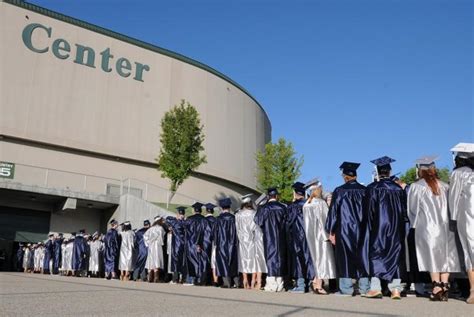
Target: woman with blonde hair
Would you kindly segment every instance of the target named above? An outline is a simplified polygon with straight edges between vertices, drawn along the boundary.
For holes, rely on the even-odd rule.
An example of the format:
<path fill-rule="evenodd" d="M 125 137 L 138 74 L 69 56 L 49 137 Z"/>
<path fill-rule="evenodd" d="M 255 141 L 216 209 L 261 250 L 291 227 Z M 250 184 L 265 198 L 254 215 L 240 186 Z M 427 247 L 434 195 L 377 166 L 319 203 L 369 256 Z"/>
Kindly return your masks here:
<path fill-rule="evenodd" d="M 328 295 L 322 285 L 323 279 L 332 279 L 336 278 L 336 269 L 334 253 L 328 235 L 324 229 L 328 212 L 328 206 L 322 195 L 323 191 L 321 182 L 317 181 L 308 183 L 310 195 L 303 207 L 303 212 L 305 233 L 307 242 L 313 263 L 315 276 L 312 282 L 312 289 L 315 294 L 322 295 Z"/>
<path fill-rule="evenodd" d="M 410 221 L 411 227 L 415 229 L 415 239 L 417 259 L 419 271 L 426 271 L 430 273 L 433 285 L 432 293 L 430 295 L 430 300 L 435 301 L 447 301 L 449 293 L 449 285 L 448 281 L 450 272 L 460 272 L 460 263 L 455 241 L 455 234 L 451 231 L 449 226 L 448 203 L 448 185 L 440 180 L 438 176 L 435 164 L 436 157 L 423 157 L 416 161 L 417 172 L 419 179 L 411 185 L 408 194 L 408 214 Z"/>

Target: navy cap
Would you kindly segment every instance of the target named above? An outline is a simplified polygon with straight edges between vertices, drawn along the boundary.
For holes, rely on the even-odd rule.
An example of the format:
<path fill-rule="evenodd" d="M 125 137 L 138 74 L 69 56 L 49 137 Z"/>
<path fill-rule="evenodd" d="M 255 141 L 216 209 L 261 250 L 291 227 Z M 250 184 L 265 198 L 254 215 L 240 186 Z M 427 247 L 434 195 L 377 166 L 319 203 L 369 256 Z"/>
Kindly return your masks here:
<path fill-rule="evenodd" d="M 119 222 L 114 219 L 113 219 L 108 223 L 112 225 L 113 224 L 119 224 L 117 223 Z"/>
<path fill-rule="evenodd" d="M 220 207 L 223 208 L 230 208 L 232 203 L 231 204 L 231 199 L 229 198 L 223 198 L 218 201 Z"/>
<path fill-rule="evenodd" d="M 79 233 L 84 234 L 85 234 L 86 230 L 85 229 L 81 229 L 80 228 Z"/>
<path fill-rule="evenodd" d="M 267 191 L 267 195 L 272 196 L 278 195 L 279 193 L 276 187 L 270 187 L 272 188 L 268 188 Z"/>
<path fill-rule="evenodd" d="M 295 182 L 292 186 L 293 189 L 296 194 L 303 195 L 305 194 L 305 184 L 304 184 L 300 182 Z"/>
<path fill-rule="evenodd" d="M 203 211 L 202 210 L 203 204 L 199 202 L 195 202 L 192 206 L 194 210 L 194 211 L 199 212 Z"/>
<path fill-rule="evenodd" d="M 147 219 L 148 220 L 144 220 L 143 224 L 144 226 L 149 225 L 151 224 L 149 220 Z"/>
<path fill-rule="evenodd" d="M 348 162 L 346 161 L 341 164 L 339 168 L 340 168 L 343 174 L 349 176 L 357 176 L 357 170 L 360 165 L 360 163 Z"/>
<path fill-rule="evenodd" d="M 75 237 L 76 236 L 76 232 L 71 232 L 71 236 Z"/>
<path fill-rule="evenodd" d="M 177 207 L 176 209 L 178 212 L 178 214 L 183 215 L 185 214 L 186 208 L 187 207 L 181 206 Z"/>
<path fill-rule="evenodd" d="M 255 200 L 255 204 L 258 206 L 265 204 L 267 201 L 267 195 L 263 193 Z"/>
<path fill-rule="evenodd" d="M 387 156 L 383 156 L 383 157 L 378 158 L 371 161 L 371 163 L 372 163 L 379 167 L 384 167 L 388 165 L 388 166 L 392 163 L 396 161 L 396 160 L 391 158 Z"/>
<path fill-rule="evenodd" d="M 55 234 L 51 233 L 47 236 L 50 237 L 54 237 L 54 235 Z"/>
<path fill-rule="evenodd" d="M 214 208 L 217 207 L 217 206 L 211 203 L 206 203 L 208 204 L 205 204 L 206 211 L 213 213 L 214 212 Z"/>

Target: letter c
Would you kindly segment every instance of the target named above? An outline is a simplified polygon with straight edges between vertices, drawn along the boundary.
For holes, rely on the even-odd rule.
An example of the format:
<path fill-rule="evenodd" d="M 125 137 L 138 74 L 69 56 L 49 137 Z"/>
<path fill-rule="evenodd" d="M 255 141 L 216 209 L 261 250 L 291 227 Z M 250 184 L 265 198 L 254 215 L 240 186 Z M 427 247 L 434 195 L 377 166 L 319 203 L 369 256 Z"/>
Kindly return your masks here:
<path fill-rule="evenodd" d="M 47 52 L 49 48 L 47 47 L 43 49 L 38 49 L 33 46 L 32 41 L 32 34 L 35 29 L 40 28 L 46 31 L 48 38 L 51 38 L 51 28 L 46 28 L 46 27 L 42 25 L 37 23 L 32 23 L 34 24 L 30 24 L 25 27 L 22 33 L 22 38 L 25 45 L 28 48 L 32 51 L 38 53 L 43 53 Z"/>

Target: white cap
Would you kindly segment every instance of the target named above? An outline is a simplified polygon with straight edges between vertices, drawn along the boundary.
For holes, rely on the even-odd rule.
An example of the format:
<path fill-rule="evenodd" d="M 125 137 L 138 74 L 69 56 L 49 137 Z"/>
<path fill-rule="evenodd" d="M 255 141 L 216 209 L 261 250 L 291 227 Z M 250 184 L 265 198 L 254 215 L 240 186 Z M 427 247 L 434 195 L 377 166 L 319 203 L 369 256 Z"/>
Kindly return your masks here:
<path fill-rule="evenodd" d="M 435 156 L 431 155 L 433 156 L 425 156 L 417 159 L 415 162 L 418 168 L 425 169 L 427 169 L 435 165 L 434 162 L 439 159 L 439 156 Z"/>
<path fill-rule="evenodd" d="M 474 143 L 459 143 L 450 150 L 453 152 L 457 152 L 457 156 L 464 158 L 467 158 L 474 157 Z"/>
<path fill-rule="evenodd" d="M 244 202 L 244 204 L 247 203 L 251 202 L 251 197 L 254 195 L 252 194 L 249 194 L 245 195 L 240 197 L 240 198 L 243 204 Z"/>

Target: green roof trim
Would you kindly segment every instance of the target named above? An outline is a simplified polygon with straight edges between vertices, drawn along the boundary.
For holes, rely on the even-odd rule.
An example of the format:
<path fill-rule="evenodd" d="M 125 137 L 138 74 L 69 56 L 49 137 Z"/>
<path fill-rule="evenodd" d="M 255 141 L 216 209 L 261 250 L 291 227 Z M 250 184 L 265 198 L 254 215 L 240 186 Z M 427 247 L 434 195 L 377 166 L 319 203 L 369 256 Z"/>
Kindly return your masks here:
<path fill-rule="evenodd" d="M 268 119 L 268 115 L 263 107 L 247 90 L 227 76 L 207 65 L 195 60 L 175 52 L 145 42 L 125 35 L 120 33 L 109 30 L 93 24 L 74 18 L 21 0 L 0 0 L 3 2 L 31 11 L 54 19 L 80 27 L 127 43 L 176 59 L 191 65 L 202 69 L 223 79 L 239 89 L 251 98 L 262 110 Z"/>

